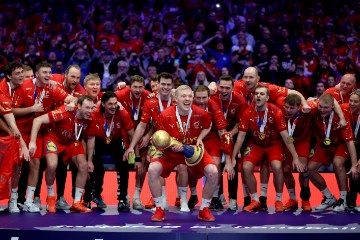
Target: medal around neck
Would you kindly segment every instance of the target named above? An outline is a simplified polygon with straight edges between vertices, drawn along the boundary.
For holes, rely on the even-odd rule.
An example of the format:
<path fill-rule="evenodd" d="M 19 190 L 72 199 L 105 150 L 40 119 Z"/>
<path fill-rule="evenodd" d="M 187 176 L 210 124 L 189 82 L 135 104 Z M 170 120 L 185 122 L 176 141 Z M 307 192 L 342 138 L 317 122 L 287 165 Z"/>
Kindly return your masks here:
<path fill-rule="evenodd" d="M 266 136 L 264 132 L 259 132 L 259 138 L 260 140 L 264 140 Z"/>
<path fill-rule="evenodd" d="M 324 143 L 327 147 L 328 146 L 332 143 L 331 142 L 330 138 L 325 138 Z"/>
<path fill-rule="evenodd" d="M 195 145 L 189 145 L 183 144 L 178 141 L 169 135 L 169 133 L 163 130 L 157 130 L 152 136 L 152 143 L 156 148 L 161 149 L 166 149 L 172 147 L 176 145 L 179 145 L 183 147 L 183 149 L 181 152 L 185 157 L 185 161 L 186 165 L 190 166 L 194 166 L 198 164 L 201 160 L 204 154 L 204 150 L 203 147 L 199 147 Z"/>

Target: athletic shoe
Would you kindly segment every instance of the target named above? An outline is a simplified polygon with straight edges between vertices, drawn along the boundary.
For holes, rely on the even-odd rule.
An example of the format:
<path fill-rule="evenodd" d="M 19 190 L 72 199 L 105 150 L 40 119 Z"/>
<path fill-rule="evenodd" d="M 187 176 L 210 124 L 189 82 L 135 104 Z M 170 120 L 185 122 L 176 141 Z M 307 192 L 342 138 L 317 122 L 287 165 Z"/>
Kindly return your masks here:
<path fill-rule="evenodd" d="M 189 209 L 194 209 L 197 203 L 199 202 L 198 199 L 197 195 L 191 195 L 188 201 L 188 205 Z"/>
<path fill-rule="evenodd" d="M 17 198 L 11 198 L 10 200 L 9 198 L 8 205 L 8 209 L 9 213 L 19 213 L 20 211 L 20 210 L 17 205 Z"/>
<path fill-rule="evenodd" d="M 329 199 L 324 196 L 323 201 L 322 199 L 321 205 L 318 206 L 314 209 L 318 211 L 323 211 L 331 207 L 336 203 L 336 199 L 333 196 L 330 198 Z"/>
<path fill-rule="evenodd" d="M 6 208 L 5 208 L 1 206 L 0 207 L 0 212 L 4 212 Z"/>
<path fill-rule="evenodd" d="M 165 211 L 160 207 L 156 207 L 155 213 L 154 214 L 151 218 L 151 221 L 160 222 L 165 220 L 166 219 L 165 215 Z"/>
<path fill-rule="evenodd" d="M 35 204 L 32 202 L 25 202 L 23 205 L 22 211 L 23 210 L 25 212 L 36 213 L 40 212 L 41 209 Z"/>
<path fill-rule="evenodd" d="M 215 221 L 215 217 L 211 214 L 211 212 L 208 207 L 203 208 L 205 209 L 199 211 L 198 218 L 200 220 L 208 222 L 212 222 Z"/>
<path fill-rule="evenodd" d="M 80 201 L 75 203 L 71 206 L 70 211 L 70 212 L 75 213 L 88 213 L 92 212 L 91 209 L 87 208 L 82 201 Z"/>
<path fill-rule="evenodd" d="M 180 204 L 180 211 L 183 212 L 190 212 L 190 210 L 187 203 L 185 202 L 187 201 L 182 201 L 181 199 Z"/>
<path fill-rule="evenodd" d="M 219 197 L 220 200 L 223 205 L 226 205 L 227 203 L 226 199 L 224 195 L 225 194 L 220 194 Z"/>
<path fill-rule="evenodd" d="M 242 207 L 244 207 L 248 206 L 251 202 L 251 197 L 250 196 L 246 196 L 245 198 L 244 196 L 244 206 Z"/>
<path fill-rule="evenodd" d="M 39 197 L 34 197 L 33 204 L 41 210 L 42 210 L 41 203 L 41 201 Z"/>
<path fill-rule="evenodd" d="M 298 201 L 294 200 L 290 198 L 284 206 L 285 210 L 291 210 L 293 211 L 298 209 Z"/>
<path fill-rule="evenodd" d="M 228 206 L 227 211 L 237 211 L 238 209 L 237 200 L 235 199 L 229 199 L 229 203 Z"/>
<path fill-rule="evenodd" d="M 180 198 L 181 197 L 176 197 L 175 203 L 174 206 L 180 208 L 181 207 Z"/>
<path fill-rule="evenodd" d="M 64 197 L 63 195 L 62 197 L 60 197 L 57 201 L 56 207 L 57 209 L 68 210 L 72 207 L 67 203 L 65 198 Z"/>
<path fill-rule="evenodd" d="M 284 212 L 285 210 L 284 206 L 282 202 L 283 201 L 275 201 L 275 212 Z"/>
<path fill-rule="evenodd" d="M 100 208 L 107 208 L 107 206 L 105 202 L 104 201 L 101 196 L 97 197 L 93 197 L 92 201 L 97 204 L 97 207 Z"/>
<path fill-rule="evenodd" d="M 249 212 L 256 211 L 260 210 L 261 206 L 261 203 L 259 201 L 253 200 L 252 200 L 250 204 L 247 206 L 243 208 L 243 211 Z"/>
<path fill-rule="evenodd" d="M 224 209 L 224 208 L 219 198 L 217 197 L 213 197 L 211 201 L 211 202 L 213 205 L 213 209 L 216 211 L 220 211 Z"/>
<path fill-rule="evenodd" d="M 265 211 L 268 210 L 267 203 L 267 197 L 261 196 L 260 196 L 259 200 L 261 205 L 260 209 L 261 211 Z"/>
<path fill-rule="evenodd" d="M 46 210 L 50 213 L 56 213 L 56 197 L 54 196 L 48 196 L 46 201 L 47 203 Z"/>
<path fill-rule="evenodd" d="M 311 205 L 309 201 L 302 201 L 302 208 L 304 212 L 311 212 L 312 210 Z"/>
<path fill-rule="evenodd" d="M 140 199 L 136 198 L 134 198 L 133 201 L 133 209 L 138 210 L 143 210 L 144 208 L 144 207 L 141 202 Z"/>
<path fill-rule="evenodd" d="M 168 205 L 167 198 L 166 197 L 164 198 L 163 196 L 163 200 L 162 198 L 163 202 L 162 206 L 164 211 L 168 211 L 169 210 Z"/>
<path fill-rule="evenodd" d="M 127 204 L 126 199 L 125 201 L 123 200 L 119 200 L 118 205 L 118 211 L 121 212 L 129 212 L 130 210 L 130 209 Z"/>
<path fill-rule="evenodd" d="M 354 212 L 360 213 L 360 206 L 356 207 L 354 207 Z"/>
<path fill-rule="evenodd" d="M 346 208 L 347 210 L 346 201 L 343 200 L 345 199 L 340 198 L 335 204 L 333 208 L 333 212 L 345 212 Z"/>
<path fill-rule="evenodd" d="M 145 206 L 145 209 L 150 209 L 155 208 L 155 203 L 152 197 L 151 197 L 148 202 Z"/>

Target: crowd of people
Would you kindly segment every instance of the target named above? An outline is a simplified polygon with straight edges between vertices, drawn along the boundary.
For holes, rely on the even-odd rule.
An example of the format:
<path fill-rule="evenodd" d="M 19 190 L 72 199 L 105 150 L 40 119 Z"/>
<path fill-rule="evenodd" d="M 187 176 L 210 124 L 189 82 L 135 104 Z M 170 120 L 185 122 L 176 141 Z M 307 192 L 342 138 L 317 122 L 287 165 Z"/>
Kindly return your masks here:
<path fill-rule="evenodd" d="M 134 209 L 155 208 L 151 221 L 163 221 L 168 207 L 165 188 L 166 178 L 175 168 L 178 196 L 175 204 L 183 212 L 190 212 L 199 201 L 196 191 L 197 178 L 206 176 L 198 219 L 206 221 L 216 220 L 209 210 L 222 210 L 224 201 L 221 172 L 228 172 L 228 210 L 234 211 L 238 209 L 237 191 L 240 171 L 244 196 L 244 211 L 266 210 L 269 174 L 273 171 L 276 194 L 275 211 L 296 210 L 299 205 L 295 192 L 294 170 L 300 172 L 300 194 L 302 211 L 311 211 L 309 180 L 324 194 L 324 201 L 314 209 L 320 211 L 333 207 L 334 212 L 349 210 L 360 211 L 356 204 L 356 198 L 359 191 L 358 133 L 359 125 L 360 97 L 356 82 L 359 71 L 359 24 L 357 18 L 360 6 L 356 1 L 312 2 L 261 1 L 238 3 L 226 0 L 217 2 L 204 0 L 163 2 L 157 1 L 118 3 L 114 1 L 70 1 L 62 0 L 55 7 L 49 2 L 36 2 L 29 6 L 25 1 L 0 3 L 0 26 L 0 68 L 3 74 L 1 82 L 0 124 L 2 136 L 13 135 L 19 139 L 24 161 L 14 169 L 8 212 L 39 212 L 41 208 L 39 194 L 44 170 L 48 195 L 46 209 L 53 214 L 58 209 L 69 209 L 73 212 L 91 212 L 91 201 L 103 208 L 107 207 L 101 196 L 104 176 L 103 156 L 111 156 L 114 161 L 118 177 L 118 211 L 129 211 L 128 183 L 129 169 L 136 168 L 136 187 L 132 201 Z M 338 199 L 329 191 L 323 178 L 318 171 L 321 166 L 333 164 L 340 193 Z M 157 130 L 165 130 L 180 143 L 168 149 L 159 149 L 151 144 L 151 136 Z M 185 147 L 181 144 L 195 145 L 204 149 L 204 155 L 197 165 L 187 166 L 182 152 Z M 72 163 L 74 204 L 69 205 L 63 196 L 68 163 Z M 145 207 L 139 199 L 147 171 L 152 197 Z M 261 189 L 259 198 L 253 170 L 260 167 Z M 284 182 L 291 198 L 283 205 L 282 198 Z M 192 196 L 187 200 L 188 187 Z M 54 186 L 56 177 L 56 195 Z"/>

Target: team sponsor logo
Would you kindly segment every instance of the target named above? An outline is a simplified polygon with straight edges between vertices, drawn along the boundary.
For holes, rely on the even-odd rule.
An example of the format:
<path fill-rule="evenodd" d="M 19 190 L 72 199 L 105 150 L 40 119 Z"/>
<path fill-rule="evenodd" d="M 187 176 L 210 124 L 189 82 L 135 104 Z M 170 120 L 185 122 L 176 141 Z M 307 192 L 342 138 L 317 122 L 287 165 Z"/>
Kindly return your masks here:
<path fill-rule="evenodd" d="M 56 144 L 54 142 L 50 141 L 48 141 L 46 147 L 46 152 L 56 152 L 56 154 L 58 150 Z"/>
<path fill-rule="evenodd" d="M 194 128 L 199 128 L 199 122 L 194 122 L 193 126 L 194 124 Z"/>

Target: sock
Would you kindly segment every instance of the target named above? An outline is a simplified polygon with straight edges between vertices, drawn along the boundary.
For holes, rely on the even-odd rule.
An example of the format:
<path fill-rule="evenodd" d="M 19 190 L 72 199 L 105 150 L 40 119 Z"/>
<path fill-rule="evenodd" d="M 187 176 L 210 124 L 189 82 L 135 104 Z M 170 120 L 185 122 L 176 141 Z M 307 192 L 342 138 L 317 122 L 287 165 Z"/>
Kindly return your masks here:
<path fill-rule="evenodd" d="M 214 195 L 213 193 L 213 197 L 217 197 L 218 199 L 219 195 L 219 191 L 220 185 L 218 185 L 215 190 Z"/>
<path fill-rule="evenodd" d="M 136 187 L 135 190 L 134 194 L 133 199 L 140 199 L 140 196 L 142 188 Z"/>
<path fill-rule="evenodd" d="M 162 197 L 164 202 L 167 202 L 166 189 L 166 187 L 164 186 L 162 186 Z"/>
<path fill-rule="evenodd" d="M 210 205 L 211 200 L 210 199 L 206 199 L 202 198 L 202 203 L 200 207 L 200 210 L 202 210 L 206 207 L 209 207 Z"/>
<path fill-rule="evenodd" d="M 16 188 L 12 188 L 11 191 L 11 199 L 17 199 L 17 189 Z"/>
<path fill-rule="evenodd" d="M 54 185 L 47 185 L 48 195 L 49 196 L 55 196 L 54 189 Z"/>
<path fill-rule="evenodd" d="M 27 187 L 27 192 L 26 199 L 26 203 L 32 203 L 33 201 L 34 191 L 35 193 L 36 187 L 28 186 Z"/>
<path fill-rule="evenodd" d="M 295 190 L 293 187 L 292 189 L 288 189 L 288 191 L 290 199 L 296 200 L 296 197 Z"/>
<path fill-rule="evenodd" d="M 155 203 L 156 207 L 160 207 L 163 208 L 162 203 L 162 199 L 164 198 L 160 197 L 156 197 L 158 198 L 153 198 Z"/>
<path fill-rule="evenodd" d="M 249 190 L 246 184 L 242 184 L 243 188 L 243 190 L 244 198 L 249 196 Z"/>
<path fill-rule="evenodd" d="M 178 186 L 177 188 L 177 194 L 176 198 L 180 198 L 180 191 Z"/>
<path fill-rule="evenodd" d="M 76 186 L 75 191 L 74 203 L 76 203 L 82 200 L 81 199 L 81 198 L 83 194 L 84 191 L 85 190 L 77 187 Z"/>
<path fill-rule="evenodd" d="M 332 198 L 333 198 L 333 196 L 329 190 L 330 189 L 326 188 L 322 191 L 321 191 L 327 199 Z"/>
<path fill-rule="evenodd" d="M 346 201 L 347 195 L 347 191 L 340 191 L 340 198 L 344 200 L 345 201 Z"/>
<path fill-rule="evenodd" d="M 267 197 L 267 194 L 268 184 L 265 184 L 261 183 L 261 189 L 260 196 Z"/>
<path fill-rule="evenodd" d="M 251 195 L 252 199 L 256 201 L 259 201 L 258 193 L 257 192 L 252 194 Z"/>
<path fill-rule="evenodd" d="M 178 189 L 180 197 L 181 202 L 187 202 L 187 194 L 188 188 L 186 187 L 178 187 Z"/>
<path fill-rule="evenodd" d="M 282 201 L 282 192 L 278 193 L 276 193 L 276 201 Z"/>
<path fill-rule="evenodd" d="M 190 187 L 191 195 L 197 195 L 196 187 Z"/>

